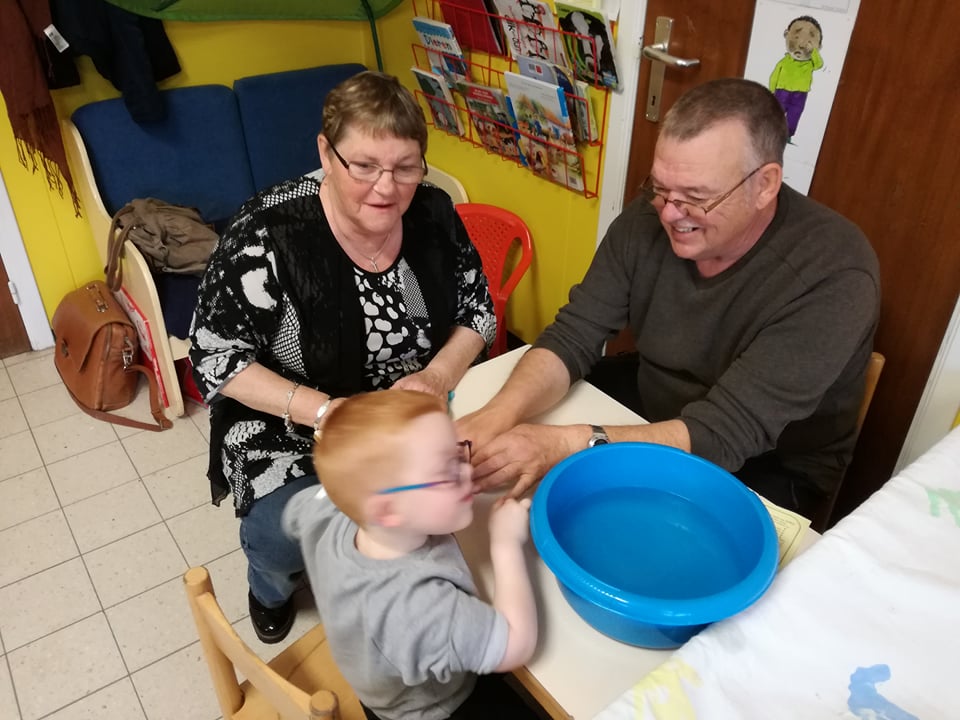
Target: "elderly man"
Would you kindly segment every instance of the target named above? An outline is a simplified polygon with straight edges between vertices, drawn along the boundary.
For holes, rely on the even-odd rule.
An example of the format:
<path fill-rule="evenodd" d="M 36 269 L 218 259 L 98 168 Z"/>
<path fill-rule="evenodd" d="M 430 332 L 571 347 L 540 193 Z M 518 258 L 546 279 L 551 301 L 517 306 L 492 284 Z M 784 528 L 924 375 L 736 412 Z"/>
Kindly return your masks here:
<path fill-rule="evenodd" d="M 880 306 L 879 273 L 875 252 L 858 228 L 841 216 L 784 185 L 782 163 L 787 131 L 782 107 L 764 86 L 742 79 L 724 79 L 697 86 L 678 100 L 663 121 L 643 199 L 631 203 L 609 228 L 583 281 L 571 290 L 569 301 L 517 366 L 500 392 L 484 407 L 460 420 L 459 433 L 474 440 L 475 482 L 481 490 L 514 482 L 512 496 L 522 494 L 560 459 L 597 443 L 631 441 L 660 443 L 695 453 L 735 473 L 743 482 L 777 504 L 810 516 L 836 488 L 850 459 L 856 437 L 855 424 Z M 641 413 L 651 424 L 630 426 L 548 426 L 522 423 L 563 399 L 572 382 L 584 377 L 600 358 L 604 341 L 624 326 L 631 329 L 639 355 L 637 378 Z"/>

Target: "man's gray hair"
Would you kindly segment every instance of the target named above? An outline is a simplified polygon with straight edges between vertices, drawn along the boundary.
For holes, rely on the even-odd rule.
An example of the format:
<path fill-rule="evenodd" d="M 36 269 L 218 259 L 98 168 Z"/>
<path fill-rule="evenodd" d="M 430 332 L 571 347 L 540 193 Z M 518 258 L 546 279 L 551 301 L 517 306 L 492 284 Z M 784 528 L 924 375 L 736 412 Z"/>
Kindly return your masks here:
<path fill-rule="evenodd" d="M 696 137 L 717 123 L 732 119 L 742 122 L 751 140 L 753 153 L 758 164 L 775 163 L 783 165 L 783 155 L 789 136 L 783 108 L 774 96 L 765 86 L 750 80 L 735 78 L 708 81 L 684 93 L 668 111 L 660 128 L 660 136 L 680 140 L 688 140 Z"/>

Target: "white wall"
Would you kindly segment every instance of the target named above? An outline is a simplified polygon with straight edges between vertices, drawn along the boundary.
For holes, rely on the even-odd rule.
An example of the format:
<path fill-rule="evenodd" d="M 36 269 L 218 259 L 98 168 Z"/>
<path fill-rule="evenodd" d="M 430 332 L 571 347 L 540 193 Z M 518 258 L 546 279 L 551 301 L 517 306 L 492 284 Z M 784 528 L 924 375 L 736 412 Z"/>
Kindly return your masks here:
<path fill-rule="evenodd" d="M 906 439 L 896 466 L 895 473 L 912 462 L 946 435 L 949 431 L 960 407 L 960 300 L 958 300 L 954 312 Z M 894 376 L 881 377 L 881 382 L 897 382 Z"/>
<path fill-rule="evenodd" d="M 33 272 L 28 259 L 2 174 L 0 172 L 0 256 L 11 282 L 15 283 L 19 299 L 19 308 L 32 348 L 36 350 L 54 346 L 53 338 L 36 283 Z"/>

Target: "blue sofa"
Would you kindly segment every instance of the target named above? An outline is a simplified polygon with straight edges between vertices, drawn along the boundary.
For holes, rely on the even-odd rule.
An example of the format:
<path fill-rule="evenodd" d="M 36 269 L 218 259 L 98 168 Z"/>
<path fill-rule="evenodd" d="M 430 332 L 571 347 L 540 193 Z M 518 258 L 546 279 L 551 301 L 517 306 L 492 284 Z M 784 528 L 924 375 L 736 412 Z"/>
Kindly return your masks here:
<path fill-rule="evenodd" d="M 320 131 L 323 101 L 328 91 L 341 81 L 366 68 L 359 64 L 340 64 L 240 78 L 231 87 L 220 85 L 185 87 L 162 92 L 168 113 L 162 122 L 141 126 L 133 122 L 121 99 L 101 101 L 78 108 L 62 127 L 70 162 L 101 259 L 105 260 L 110 222 L 114 213 L 135 197 L 153 197 L 172 203 L 198 208 L 204 219 L 220 230 L 242 203 L 258 191 L 280 181 L 300 176 L 319 167 L 315 136 Z M 185 358 L 190 345 L 185 338 L 196 295 L 197 278 L 169 275 L 153 277 L 136 247 L 127 242 L 123 264 L 123 289 L 139 309 L 152 341 L 152 358 L 161 384 L 168 415 L 181 416 L 185 410 L 174 361 Z"/>

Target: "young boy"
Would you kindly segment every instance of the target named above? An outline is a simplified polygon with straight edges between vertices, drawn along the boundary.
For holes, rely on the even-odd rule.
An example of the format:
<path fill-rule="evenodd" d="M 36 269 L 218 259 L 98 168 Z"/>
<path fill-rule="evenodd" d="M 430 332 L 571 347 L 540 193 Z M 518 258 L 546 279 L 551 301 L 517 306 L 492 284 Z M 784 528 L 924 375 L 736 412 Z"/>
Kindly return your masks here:
<path fill-rule="evenodd" d="M 469 441 L 459 442 L 441 399 L 418 391 L 391 390 L 352 396 L 331 410 L 314 448 L 314 460 L 323 488 L 301 491 L 290 500 L 282 518 L 285 532 L 299 541 L 316 603 L 335 659 L 372 720 L 438 720 L 445 718 L 536 717 L 496 674 L 523 665 L 533 654 L 537 637 L 536 607 L 522 549 L 528 537 L 528 501 L 506 501 L 492 512 L 489 525 L 495 590 L 492 606 L 477 598 L 475 585 L 453 533 L 468 526 L 474 513 Z"/>

